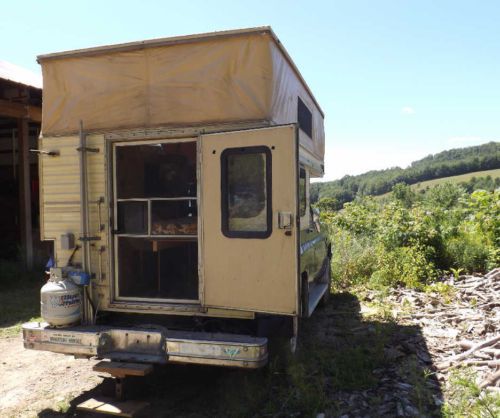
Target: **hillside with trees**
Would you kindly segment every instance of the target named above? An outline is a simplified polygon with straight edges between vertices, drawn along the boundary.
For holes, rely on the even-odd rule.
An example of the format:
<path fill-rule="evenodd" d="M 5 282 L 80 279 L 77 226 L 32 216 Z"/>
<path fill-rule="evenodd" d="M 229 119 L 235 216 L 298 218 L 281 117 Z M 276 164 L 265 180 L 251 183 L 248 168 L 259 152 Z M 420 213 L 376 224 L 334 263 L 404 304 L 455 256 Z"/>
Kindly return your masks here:
<path fill-rule="evenodd" d="M 383 170 L 370 171 L 360 175 L 352 176 L 348 175 L 339 180 L 313 184 L 311 188 L 311 199 L 313 203 L 323 199 L 323 205 L 333 209 L 339 209 L 343 207 L 344 203 L 352 201 L 359 196 L 380 195 L 390 192 L 395 184 L 402 183 L 411 185 L 430 180 L 487 170 L 500 169 L 500 142 L 490 142 L 482 145 L 444 151 L 434 155 L 430 155 L 420 160 L 414 162 L 407 168 L 396 167 Z M 494 180 L 490 186 L 495 187 Z"/>

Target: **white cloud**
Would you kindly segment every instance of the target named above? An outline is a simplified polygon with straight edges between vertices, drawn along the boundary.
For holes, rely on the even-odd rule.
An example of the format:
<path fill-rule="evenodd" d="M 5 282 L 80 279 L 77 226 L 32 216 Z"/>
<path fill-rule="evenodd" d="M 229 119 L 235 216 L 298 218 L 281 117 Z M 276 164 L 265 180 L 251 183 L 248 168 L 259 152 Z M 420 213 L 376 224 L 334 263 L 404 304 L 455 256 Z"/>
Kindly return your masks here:
<path fill-rule="evenodd" d="M 375 143 L 369 146 L 347 145 L 331 145 L 327 143 L 325 151 L 325 176 L 319 181 L 327 181 L 341 178 L 346 175 L 355 175 L 364 173 L 371 170 L 378 170 L 385 169 L 396 166 L 405 167 L 414 161 L 426 155 L 417 149 L 412 149 L 407 147 L 403 147 L 396 149 L 389 144 L 383 145 Z"/>
<path fill-rule="evenodd" d="M 416 113 L 414 109 L 412 107 L 406 106 L 401 108 L 401 113 L 407 115 L 411 115 Z"/>

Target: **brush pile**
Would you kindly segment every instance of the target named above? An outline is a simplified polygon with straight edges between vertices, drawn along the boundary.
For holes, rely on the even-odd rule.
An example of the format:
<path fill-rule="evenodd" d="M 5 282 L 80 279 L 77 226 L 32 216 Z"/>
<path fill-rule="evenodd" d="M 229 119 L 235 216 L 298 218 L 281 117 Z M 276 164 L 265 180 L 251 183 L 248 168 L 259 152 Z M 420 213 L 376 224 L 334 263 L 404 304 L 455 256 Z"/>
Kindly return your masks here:
<path fill-rule="evenodd" d="M 447 382 L 447 377 L 452 370 L 461 367 L 468 367 L 474 369 L 479 388 L 500 393 L 500 267 L 482 276 L 460 276 L 457 281 L 453 277 L 442 282 L 445 287 L 440 287 L 441 291 L 420 292 L 404 289 L 395 289 L 390 298 L 397 308 L 393 311 L 395 317 L 401 316 L 405 321 L 419 326 L 425 339 L 427 351 L 431 355 L 438 380 Z M 411 315 L 405 315 L 405 306 L 411 306 Z M 443 289 L 449 289 L 443 293 Z"/>
<path fill-rule="evenodd" d="M 454 371 L 472 376 L 481 393 L 500 393 L 500 267 L 484 275 L 463 275 L 457 278 L 447 277 L 421 291 L 404 288 L 391 289 L 388 295 L 382 296 L 378 292 L 368 291 L 360 295 L 360 317 L 356 320 L 349 312 L 348 304 L 336 302 L 325 312 L 320 312 L 319 317 L 326 315 L 330 320 L 323 339 L 329 336 L 328 345 L 337 345 L 337 350 L 343 350 L 347 346 L 356 347 L 373 362 L 372 376 L 374 381 L 365 383 L 366 389 L 343 389 L 341 384 L 329 396 L 335 408 L 326 411 L 326 416 L 338 416 L 344 418 L 380 416 L 424 417 L 441 416 L 444 405 L 456 389 L 452 384 Z M 382 341 L 382 357 L 372 354 Z M 349 365 L 356 373 L 356 362 Z M 326 322 L 320 321 L 324 332 Z M 342 369 L 342 362 L 335 366 Z"/>

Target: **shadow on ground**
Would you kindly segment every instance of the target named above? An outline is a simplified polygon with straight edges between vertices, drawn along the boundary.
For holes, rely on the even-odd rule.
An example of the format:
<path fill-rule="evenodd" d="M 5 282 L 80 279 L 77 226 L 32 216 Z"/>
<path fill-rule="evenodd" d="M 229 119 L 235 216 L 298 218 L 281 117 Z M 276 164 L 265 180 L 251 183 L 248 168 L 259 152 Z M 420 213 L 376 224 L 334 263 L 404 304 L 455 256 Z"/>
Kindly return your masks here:
<path fill-rule="evenodd" d="M 40 279 L 40 283 L 36 281 L 32 282 L 22 283 L 18 289 L 10 289 L 0 288 L 0 328 L 5 328 L 24 322 L 29 321 L 31 318 L 40 316 L 40 289 L 43 284 Z"/>
<path fill-rule="evenodd" d="M 129 398 L 149 401 L 151 405 L 146 416 L 163 417 L 212 417 L 216 416 L 263 417 L 313 416 L 322 411 L 328 417 L 340 417 L 441 416 L 442 392 L 433 372 L 433 366 L 420 329 L 414 326 L 404 326 L 390 321 L 380 320 L 368 321 L 361 319 L 359 300 L 353 294 L 345 293 L 332 296 L 329 302 L 301 324 L 299 348 L 295 356 L 289 356 L 282 347 L 276 351 L 267 368 L 255 371 L 246 371 L 187 366 L 168 366 L 157 369 L 153 375 L 129 382 Z M 63 413 L 52 410 L 45 410 L 39 413 L 39 417 L 55 417 L 68 416 L 87 417 L 94 416 L 76 411 L 76 405 L 89 398 L 113 393 L 113 379 L 105 379 L 102 384 L 70 401 L 69 411 Z"/>

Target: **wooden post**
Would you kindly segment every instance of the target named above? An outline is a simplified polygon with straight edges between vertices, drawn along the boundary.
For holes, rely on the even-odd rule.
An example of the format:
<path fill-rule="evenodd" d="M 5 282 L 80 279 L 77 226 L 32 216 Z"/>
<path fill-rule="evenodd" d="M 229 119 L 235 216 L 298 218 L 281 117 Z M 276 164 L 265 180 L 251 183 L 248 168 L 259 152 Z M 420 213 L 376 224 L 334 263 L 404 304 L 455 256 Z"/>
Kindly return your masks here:
<path fill-rule="evenodd" d="M 19 182 L 20 223 L 21 241 L 21 245 L 24 252 L 25 260 L 25 266 L 28 270 L 32 270 L 33 266 L 33 245 L 32 224 L 31 201 L 31 190 L 29 144 L 29 127 L 27 118 L 20 118 L 18 121 L 18 130 Z"/>

